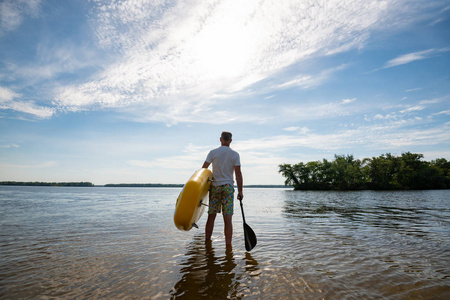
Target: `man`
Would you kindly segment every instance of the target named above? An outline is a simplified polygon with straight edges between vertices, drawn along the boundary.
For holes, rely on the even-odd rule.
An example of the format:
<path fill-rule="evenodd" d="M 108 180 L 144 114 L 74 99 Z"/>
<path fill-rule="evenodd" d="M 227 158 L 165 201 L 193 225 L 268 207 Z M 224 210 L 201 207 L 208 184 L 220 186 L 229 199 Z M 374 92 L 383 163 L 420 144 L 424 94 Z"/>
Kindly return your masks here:
<path fill-rule="evenodd" d="M 205 229 L 205 241 L 210 243 L 216 215 L 222 211 L 224 221 L 226 246 L 231 248 L 232 234 L 233 231 L 232 226 L 233 205 L 234 197 L 234 186 L 233 173 L 235 174 L 238 188 L 238 194 L 237 199 L 243 200 L 243 179 L 241 171 L 240 158 L 238 153 L 230 148 L 230 144 L 232 141 L 232 133 L 223 131 L 220 138 L 221 146 L 210 151 L 202 167 L 207 169 L 212 162 L 212 170 L 214 178 L 210 188 L 208 218 Z"/>

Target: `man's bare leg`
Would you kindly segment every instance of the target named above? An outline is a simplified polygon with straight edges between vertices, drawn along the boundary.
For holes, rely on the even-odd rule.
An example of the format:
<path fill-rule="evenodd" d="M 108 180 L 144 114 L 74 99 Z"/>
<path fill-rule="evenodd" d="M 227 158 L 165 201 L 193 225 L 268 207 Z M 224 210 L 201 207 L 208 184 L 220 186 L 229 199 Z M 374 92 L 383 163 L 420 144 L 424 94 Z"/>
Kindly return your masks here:
<path fill-rule="evenodd" d="M 224 222 L 224 226 L 226 246 L 227 246 L 231 247 L 232 243 L 233 226 L 232 225 L 232 215 L 223 215 Z"/>
<path fill-rule="evenodd" d="M 205 228 L 205 242 L 207 242 L 211 241 L 211 237 L 213 232 L 214 224 L 216 216 L 216 214 L 209 214 L 208 217 L 207 222 Z"/>

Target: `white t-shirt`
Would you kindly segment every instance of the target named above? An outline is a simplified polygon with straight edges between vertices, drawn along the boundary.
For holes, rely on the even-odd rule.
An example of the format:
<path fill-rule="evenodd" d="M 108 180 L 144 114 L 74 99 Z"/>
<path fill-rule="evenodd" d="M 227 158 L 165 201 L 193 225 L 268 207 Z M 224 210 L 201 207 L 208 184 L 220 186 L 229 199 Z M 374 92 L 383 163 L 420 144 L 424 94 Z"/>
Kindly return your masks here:
<path fill-rule="evenodd" d="M 219 186 L 227 184 L 233 185 L 234 183 L 233 175 L 235 166 L 240 166 L 240 158 L 238 153 L 227 146 L 221 146 L 217 148 L 210 151 L 205 161 L 212 164 L 212 170 L 215 181 L 212 183 L 216 186 Z"/>

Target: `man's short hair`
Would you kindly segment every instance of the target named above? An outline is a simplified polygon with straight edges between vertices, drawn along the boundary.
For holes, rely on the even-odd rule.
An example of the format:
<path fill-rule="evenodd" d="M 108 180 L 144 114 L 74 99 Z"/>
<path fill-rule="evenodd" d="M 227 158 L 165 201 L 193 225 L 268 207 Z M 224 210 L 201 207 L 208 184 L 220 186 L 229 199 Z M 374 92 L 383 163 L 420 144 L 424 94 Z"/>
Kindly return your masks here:
<path fill-rule="evenodd" d="M 231 132 L 223 131 L 221 134 L 221 138 L 225 141 L 230 141 L 232 138 L 232 134 Z"/>

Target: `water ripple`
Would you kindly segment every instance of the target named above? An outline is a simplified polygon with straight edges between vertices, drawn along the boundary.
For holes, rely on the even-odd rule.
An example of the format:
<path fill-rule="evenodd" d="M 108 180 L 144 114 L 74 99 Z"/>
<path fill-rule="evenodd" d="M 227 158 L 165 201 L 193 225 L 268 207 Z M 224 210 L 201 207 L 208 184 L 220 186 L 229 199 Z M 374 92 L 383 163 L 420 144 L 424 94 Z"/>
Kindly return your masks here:
<path fill-rule="evenodd" d="M 212 244 L 205 246 L 203 229 L 183 232 L 176 230 L 172 220 L 175 200 L 179 193 L 179 189 L 8 187 L 0 187 L 0 210 L 0 299 L 54 298 L 63 299 L 83 298 L 134 299 L 341 299 L 450 299 L 450 202 L 449 191 L 372 192 L 296 192 L 284 189 L 247 189 L 245 204 L 247 222 L 257 234 L 259 244 L 249 253 L 244 250 L 244 240 L 240 211 L 235 211 L 234 222 L 233 250 L 224 248 L 223 223 L 217 218 Z M 202 229 L 205 221 L 204 216 L 198 224 Z"/>

